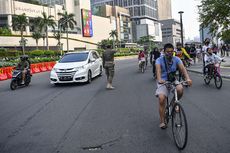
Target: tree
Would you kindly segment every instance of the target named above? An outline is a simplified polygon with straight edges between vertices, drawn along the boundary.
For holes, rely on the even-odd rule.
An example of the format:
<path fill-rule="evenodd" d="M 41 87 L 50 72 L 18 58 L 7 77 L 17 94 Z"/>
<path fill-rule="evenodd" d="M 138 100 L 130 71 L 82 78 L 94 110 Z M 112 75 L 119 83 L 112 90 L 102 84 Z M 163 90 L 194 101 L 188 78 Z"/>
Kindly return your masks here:
<path fill-rule="evenodd" d="M 107 45 L 112 45 L 113 43 L 113 41 L 108 39 L 103 39 L 102 41 L 98 43 L 99 48 L 106 49 Z"/>
<path fill-rule="evenodd" d="M 40 24 L 42 28 L 46 34 L 46 44 L 47 50 L 49 50 L 48 39 L 48 27 L 52 27 L 54 29 L 56 25 L 55 21 L 53 20 L 53 16 L 51 15 L 47 16 L 47 15 L 44 11 L 42 14 L 42 17 L 39 17 L 40 22 L 41 20 Z"/>
<path fill-rule="evenodd" d="M 116 30 L 112 30 L 109 34 L 111 38 L 112 37 L 113 38 L 113 49 L 115 47 L 114 44 L 115 46 L 114 39 L 115 36 L 116 38 L 116 42 L 118 39 L 118 34 Z"/>
<path fill-rule="evenodd" d="M 36 40 L 36 48 L 38 51 L 38 43 L 39 39 L 43 38 L 42 37 L 41 30 L 42 32 L 41 28 L 42 29 L 41 23 L 41 19 L 39 18 L 35 18 L 32 23 L 32 25 L 34 28 L 34 32 L 32 34 L 32 38 Z"/>
<path fill-rule="evenodd" d="M 229 0 L 201 0 L 201 5 L 198 6 L 199 10 L 199 20 L 201 23 L 201 27 L 206 28 L 204 27 L 209 27 L 210 32 L 212 36 L 216 36 L 219 38 L 225 38 L 227 34 L 225 33 L 229 33 L 230 27 L 230 5 Z"/>
<path fill-rule="evenodd" d="M 146 46 L 148 46 L 149 50 L 150 50 L 155 46 L 154 39 L 155 41 L 155 37 L 150 35 L 146 35 L 148 36 L 144 36 L 140 37 L 139 41 L 138 39 L 138 44 Z"/>
<path fill-rule="evenodd" d="M 68 39 L 69 27 L 72 31 L 74 28 L 76 24 L 77 26 L 77 22 L 74 20 L 74 16 L 76 16 L 72 13 L 68 14 L 66 10 L 64 13 L 58 13 L 59 17 L 60 15 L 61 17 L 58 22 L 60 26 L 60 28 L 64 30 L 66 32 L 67 40 L 67 53 L 69 50 L 69 43 Z"/>
<path fill-rule="evenodd" d="M 59 50 L 61 50 L 61 41 L 60 41 L 62 36 L 61 31 L 57 30 L 59 31 L 55 31 L 54 34 L 54 38 L 59 41 L 58 42 L 57 46 L 59 46 Z"/>
<path fill-rule="evenodd" d="M 23 14 L 15 16 L 14 18 L 13 16 L 12 25 L 15 30 L 20 30 L 21 42 L 20 40 L 22 47 L 22 52 L 24 56 L 25 53 L 25 47 L 24 49 L 25 45 L 24 36 L 23 34 L 26 27 L 27 26 L 29 25 L 29 22 L 27 18 L 25 13 L 23 13 Z"/>

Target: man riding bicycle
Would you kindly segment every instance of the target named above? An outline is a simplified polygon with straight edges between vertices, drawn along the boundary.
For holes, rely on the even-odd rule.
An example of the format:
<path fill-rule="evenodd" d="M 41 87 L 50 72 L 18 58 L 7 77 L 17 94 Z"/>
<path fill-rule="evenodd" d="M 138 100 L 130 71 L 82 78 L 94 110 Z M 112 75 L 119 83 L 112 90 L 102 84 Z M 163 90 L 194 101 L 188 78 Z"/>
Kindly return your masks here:
<path fill-rule="evenodd" d="M 189 60 L 192 58 L 190 56 L 185 49 L 186 48 L 183 48 L 181 43 L 179 42 L 177 42 L 176 47 L 176 49 L 174 55 L 180 58 L 182 61 L 185 67 L 187 65 L 186 62 L 187 58 Z"/>
<path fill-rule="evenodd" d="M 192 84 L 192 81 L 189 76 L 180 58 L 173 56 L 174 48 L 172 44 L 169 43 L 164 46 L 164 53 L 165 55 L 160 57 L 156 60 L 156 64 L 157 84 L 158 89 L 157 87 L 156 94 L 154 94 L 158 97 L 159 101 L 159 107 L 160 123 L 159 127 L 163 129 L 167 127 L 167 126 L 164 122 L 164 118 L 165 106 L 166 100 L 170 92 L 170 90 L 164 85 L 162 86 L 161 84 L 165 83 L 167 81 L 173 82 L 176 81 L 175 74 L 178 69 L 180 70 L 185 77 L 186 80 L 189 86 L 193 85 Z M 178 96 L 179 100 L 182 96 L 183 94 L 183 86 L 180 84 L 176 86 L 177 94 L 178 92 Z"/>
<path fill-rule="evenodd" d="M 144 67 L 146 60 L 144 52 L 141 50 L 140 50 L 138 54 L 138 61 L 139 69 L 141 69 L 142 63 Z"/>

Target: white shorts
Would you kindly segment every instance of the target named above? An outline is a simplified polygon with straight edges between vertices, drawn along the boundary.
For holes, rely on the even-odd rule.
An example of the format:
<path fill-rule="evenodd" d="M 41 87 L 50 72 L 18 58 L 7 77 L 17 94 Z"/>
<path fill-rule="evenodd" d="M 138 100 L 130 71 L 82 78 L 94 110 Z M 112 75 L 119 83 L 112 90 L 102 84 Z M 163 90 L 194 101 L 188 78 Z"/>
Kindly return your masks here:
<path fill-rule="evenodd" d="M 159 94 L 162 94 L 166 96 L 167 98 L 169 95 L 171 90 L 170 87 L 168 89 L 166 85 L 164 85 L 157 83 L 157 88 L 155 94 L 155 95 L 157 98 Z M 176 84 L 178 82 L 179 83 L 178 79 L 177 81 L 176 79 Z"/>

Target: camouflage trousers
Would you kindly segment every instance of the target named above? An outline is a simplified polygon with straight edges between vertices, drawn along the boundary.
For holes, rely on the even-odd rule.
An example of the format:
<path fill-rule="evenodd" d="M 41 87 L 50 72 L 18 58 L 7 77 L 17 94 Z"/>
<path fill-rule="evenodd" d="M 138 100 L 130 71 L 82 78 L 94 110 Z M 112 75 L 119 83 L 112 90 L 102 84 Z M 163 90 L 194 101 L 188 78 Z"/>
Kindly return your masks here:
<path fill-rule="evenodd" d="M 104 67 L 107 78 L 107 80 L 109 83 L 113 83 L 112 82 L 114 75 L 114 64 L 112 63 L 113 64 L 109 63 L 107 64 L 106 62 Z"/>

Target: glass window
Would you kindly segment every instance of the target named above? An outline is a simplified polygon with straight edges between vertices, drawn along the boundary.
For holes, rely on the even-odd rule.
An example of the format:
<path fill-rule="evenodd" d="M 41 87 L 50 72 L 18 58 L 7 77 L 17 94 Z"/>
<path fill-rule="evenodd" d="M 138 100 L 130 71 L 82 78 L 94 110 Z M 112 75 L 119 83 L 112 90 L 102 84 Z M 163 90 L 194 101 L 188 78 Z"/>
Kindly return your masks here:
<path fill-rule="evenodd" d="M 134 16 L 140 16 L 140 7 L 134 7 Z"/>
<path fill-rule="evenodd" d="M 79 62 L 87 60 L 88 56 L 88 52 L 84 53 L 76 53 L 68 54 L 64 55 L 60 61 L 58 62 L 62 63 L 77 62 Z"/>

